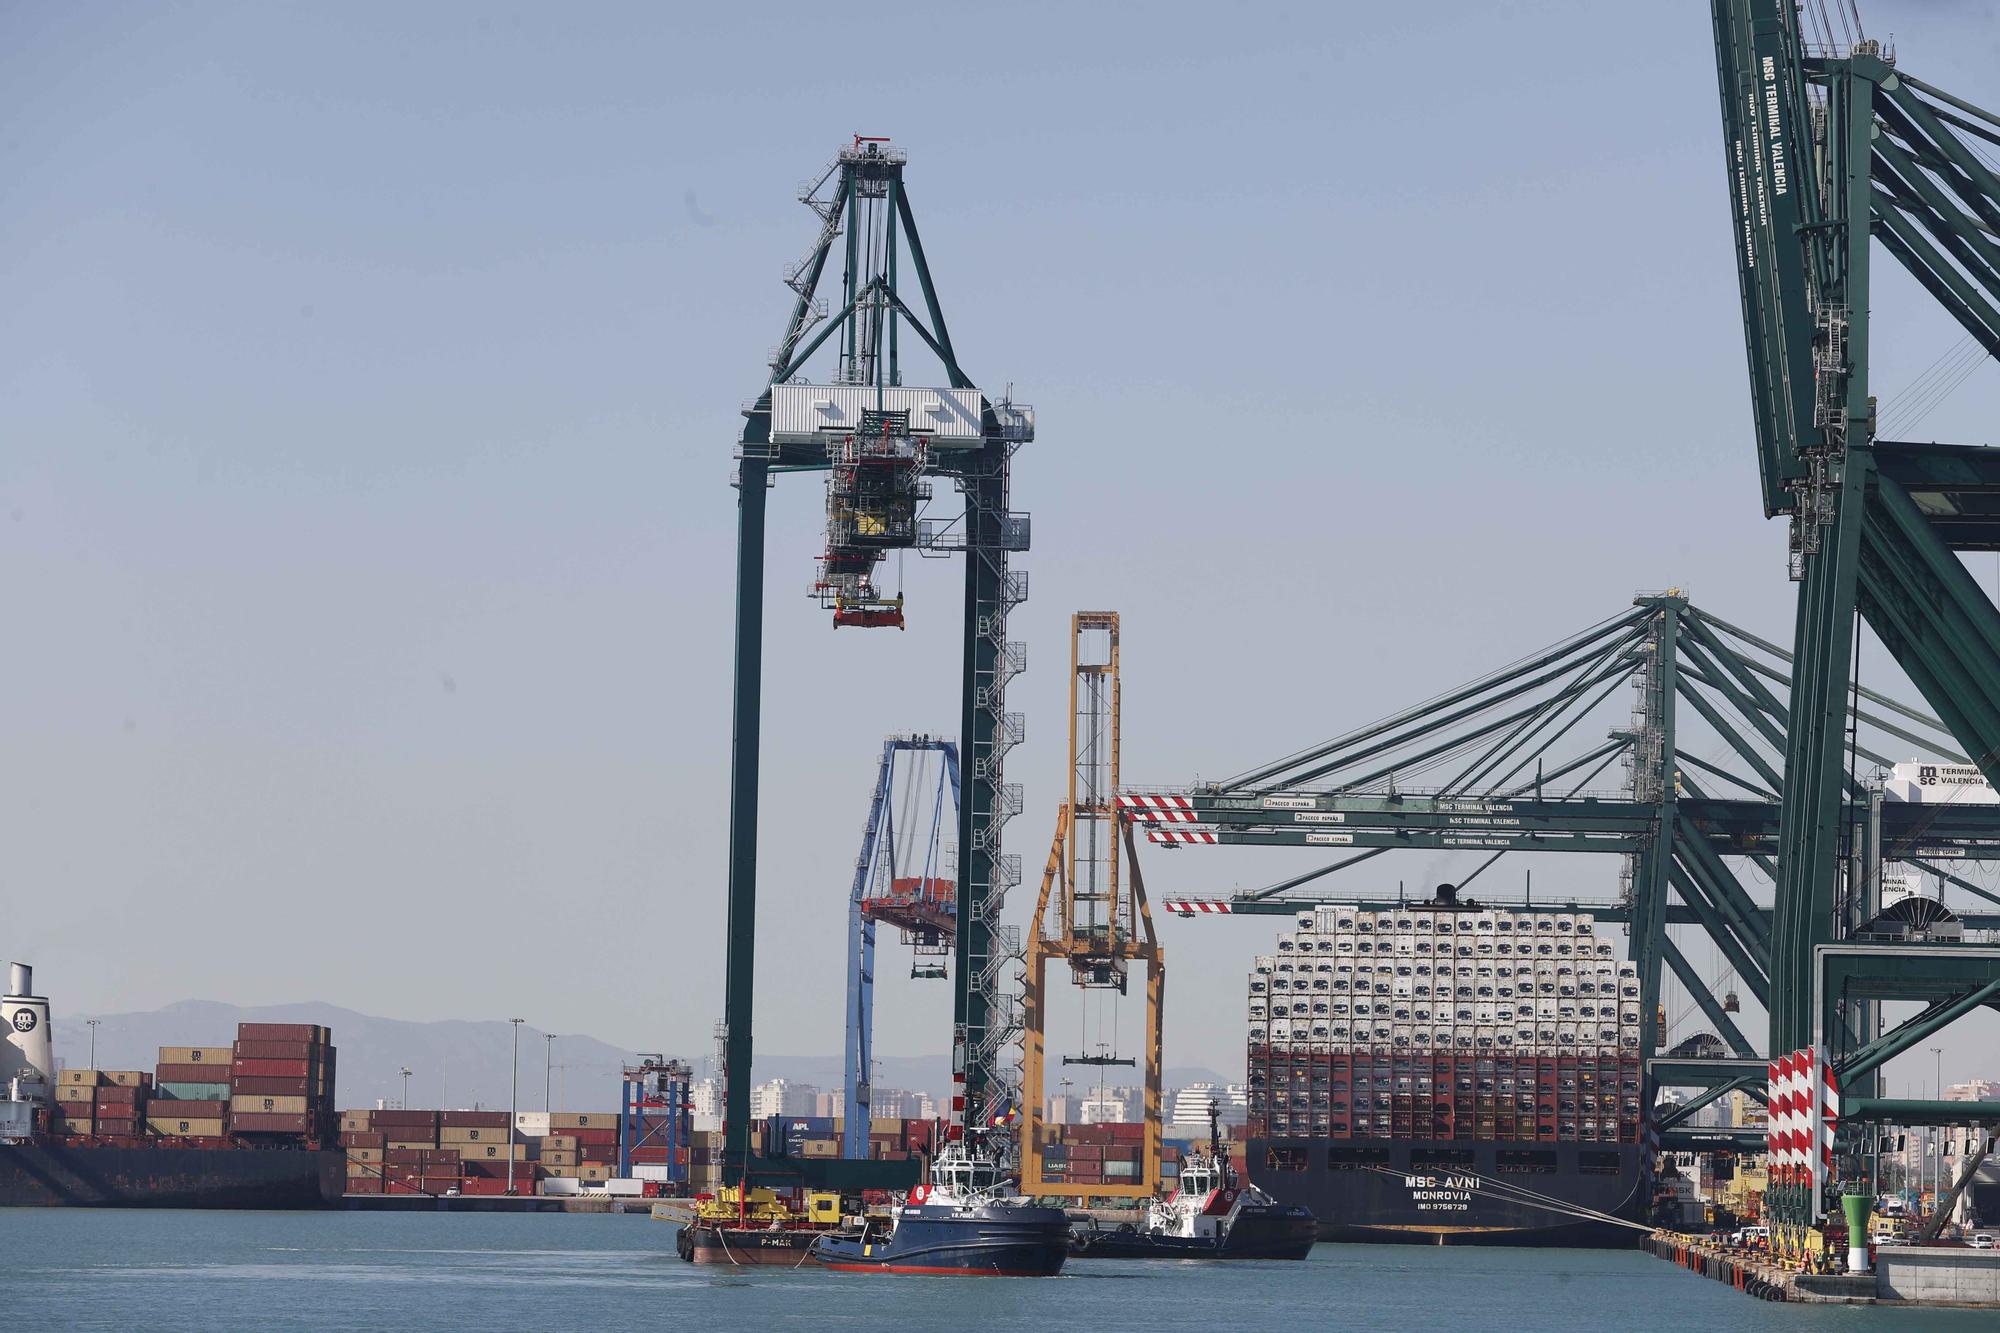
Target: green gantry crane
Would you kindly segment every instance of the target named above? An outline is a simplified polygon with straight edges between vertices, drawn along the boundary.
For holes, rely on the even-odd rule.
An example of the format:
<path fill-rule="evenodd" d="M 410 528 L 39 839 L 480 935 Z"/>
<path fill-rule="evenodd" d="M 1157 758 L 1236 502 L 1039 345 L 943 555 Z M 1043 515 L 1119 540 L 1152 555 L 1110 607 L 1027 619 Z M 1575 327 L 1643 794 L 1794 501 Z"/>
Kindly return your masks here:
<path fill-rule="evenodd" d="M 1655 1116 L 1666 1147 L 1695 1146 L 1684 1125 L 1699 1109 L 1733 1090 L 1763 1098 L 1767 1062 L 1733 1016 L 1742 1005 L 1701 973 L 1671 928 L 1698 927 L 1756 1006 L 1771 1012 L 1782 1000 L 1773 910 L 1745 878 L 1775 879 L 1783 825 L 1782 770 L 1788 748 L 1792 654 L 1669 593 L 1639 595 L 1631 609 L 1401 712 L 1221 781 L 1121 793 L 1120 811 L 1162 847 L 1218 845 L 1340 849 L 1339 859 L 1266 887 L 1221 898 L 1164 900 L 1172 915 L 1291 914 L 1302 906 L 1336 902 L 1377 909 L 1400 905 L 1379 895 L 1329 893 L 1324 879 L 1396 849 L 1482 854 L 1461 889 L 1510 852 L 1615 853 L 1624 865 L 1617 899 L 1489 898 L 1512 911 L 1585 912 L 1626 924 L 1642 983 L 1641 1039 L 1654 1089 L 1679 1086 L 1701 1091 Z M 1847 875 L 1837 904 L 1844 936 L 1877 934 L 1883 864 L 1900 864 L 1934 876 L 1996 909 L 2000 894 L 1946 867 L 2000 859 L 2000 805 L 1889 800 L 1875 775 L 1894 770 L 1899 752 L 1967 764 L 1941 721 L 1871 688 L 1854 691 L 1839 779 L 1845 796 L 1838 846 Z M 1726 1056 L 1662 1055 L 1658 1017 L 1663 975 L 1671 973 L 1727 1049 Z M 1898 997 L 1950 1003 L 1959 993 L 1934 973 L 1898 988 Z M 2000 911 L 1948 913 L 1961 930 L 2000 927 Z M 1702 1147 L 1729 1136 L 1702 1130 Z"/>
<path fill-rule="evenodd" d="M 1886 1103 L 1871 1094 L 1878 1064 L 2000 992 L 2000 949 L 1855 940 L 1835 908 L 1848 880 L 1840 844 L 1849 799 L 1843 783 L 1844 722 L 1859 620 L 1864 619 L 1989 781 L 2000 780 L 2000 613 L 1963 566 L 1960 552 L 2000 550 L 2000 450 L 1881 438 L 1869 374 L 1872 264 L 1879 244 L 1989 356 L 2000 353 L 2000 181 L 1983 156 L 2000 140 L 2000 117 L 1898 69 L 1893 52 L 1854 29 L 1836 44 L 1830 26 L 1809 46 L 1793 0 L 1712 0 L 1724 143 L 1764 513 L 1790 519 L 1790 571 L 1799 589 L 1772 941 L 1774 994 L 1768 1040 L 1773 1054 L 1820 1045 L 1841 1071 L 1843 1122 L 2000 1121 L 2000 1104 Z M 1878 1034 L 1874 1005 L 1886 998 L 1924 998 L 1930 1007 L 1889 1034 Z M 1773 1200 L 1781 1223 L 1798 1227 L 1815 1216 L 1821 1201 L 1804 1196 Z"/>
<path fill-rule="evenodd" d="M 811 250 L 785 277 L 795 299 L 764 388 L 743 410 L 736 482 L 739 512 L 729 849 L 725 1038 L 725 1178 L 800 1182 L 838 1187 L 894 1184 L 912 1172 L 908 1164 L 832 1159 L 775 1160 L 755 1155 L 750 1136 L 766 494 L 778 475 L 799 472 L 826 474 L 827 542 L 811 592 L 839 627 L 901 628 L 903 600 L 874 586 L 873 571 L 888 550 L 965 555 L 960 741 L 963 781 L 959 811 L 953 982 L 954 1124 L 977 1131 L 988 1126 L 997 1104 L 1011 1102 L 1019 1075 L 1008 1054 L 1019 1035 L 1018 1006 L 1005 984 L 1020 960 L 1019 932 L 998 921 L 1005 893 L 1020 880 L 1019 857 L 1002 853 L 1001 828 L 1021 807 L 1020 787 L 1004 781 L 1004 756 L 1023 737 L 1022 715 L 1005 711 L 1006 682 L 1026 666 L 1024 646 L 1007 638 L 1008 612 L 1026 598 L 1027 578 L 1007 561 L 1029 545 L 1029 515 L 1010 509 L 1010 459 L 1033 435 L 1032 409 L 982 393 L 960 367 L 914 218 L 904 177 L 906 155 L 886 140 L 858 136 L 799 192 L 819 224 Z M 905 385 L 899 350 L 905 330 L 933 353 L 945 383 L 930 388 Z M 932 478 L 946 478 L 964 497 L 963 513 L 943 520 L 923 516 Z M 818 289 L 838 250 L 843 251 L 840 309 L 830 319 Z M 838 350 L 832 374 L 816 383 L 801 378 L 810 358 L 830 343 Z"/>

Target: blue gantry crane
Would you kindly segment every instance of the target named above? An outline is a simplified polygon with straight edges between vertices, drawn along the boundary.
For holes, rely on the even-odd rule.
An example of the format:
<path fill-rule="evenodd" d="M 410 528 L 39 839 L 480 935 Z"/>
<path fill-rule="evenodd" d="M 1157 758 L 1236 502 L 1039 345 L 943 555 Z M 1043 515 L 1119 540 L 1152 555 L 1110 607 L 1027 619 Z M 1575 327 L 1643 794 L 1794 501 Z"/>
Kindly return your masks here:
<path fill-rule="evenodd" d="M 665 1183 L 678 1192 L 688 1186 L 692 1135 L 692 1070 L 689 1064 L 656 1053 L 638 1055 L 636 1064 L 626 1064 L 622 1070 L 618 1149 L 618 1172 L 621 1177 L 633 1176 L 635 1162 L 654 1161 L 666 1167 Z"/>
<path fill-rule="evenodd" d="M 947 846 L 946 828 L 956 828 L 960 801 L 958 747 L 954 741 L 919 735 L 886 738 L 850 892 L 844 1069 L 843 1157 L 868 1159 L 872 1101 L 872 1028 L 876 930 L 879 922 L 895 926 L 914 953 L 912 977 L 941 978 L 946 975 L 942 960 L 952 950 L 957 927 L 955 846 Z"/>

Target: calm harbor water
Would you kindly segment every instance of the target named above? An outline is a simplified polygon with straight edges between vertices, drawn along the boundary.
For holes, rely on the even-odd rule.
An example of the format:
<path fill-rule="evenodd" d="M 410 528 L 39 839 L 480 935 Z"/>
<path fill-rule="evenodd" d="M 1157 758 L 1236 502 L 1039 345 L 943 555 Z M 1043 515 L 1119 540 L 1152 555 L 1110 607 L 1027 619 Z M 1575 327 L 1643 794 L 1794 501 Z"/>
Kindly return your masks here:
<path fill-rule="evenodd" d="M 991 1328 L 1079 1320 L 1078 1327 L 1175 1329 L 1564 1330 L 1992 1329 L 1991 1314 L 1768 1305 L 1639 1253 L 1321 1246 L 1306 1263 L 1223 1265 L 1086 1262 L 1051 1280 L 911 1278 L 695 1268 L 673 1257 L 671 1225 L 640 1218 L 548 1215 L 226 1213 L 0 1209 L 0 1307 L 16 1327 L 125 1330 L 138 1326 L 220 1329 L 589 1329 L 665 1326 L 697 1329 L 939 1327 L 949 1318 Z"/>

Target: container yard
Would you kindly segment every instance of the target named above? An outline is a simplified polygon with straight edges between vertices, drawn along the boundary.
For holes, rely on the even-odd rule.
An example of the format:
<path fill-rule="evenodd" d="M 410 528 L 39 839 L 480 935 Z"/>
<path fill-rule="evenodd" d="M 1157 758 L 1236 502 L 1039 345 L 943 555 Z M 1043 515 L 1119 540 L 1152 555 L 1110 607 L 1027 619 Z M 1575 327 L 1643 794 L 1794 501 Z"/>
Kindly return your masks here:
<path fill-rule="evenodd" d="M 1015 397 L 1010 348 L 976 340 L 1023 326 L 993 300 L 951 332 L 951 282 L 984 183 L 940 152 L 935 227 L 921 159 L 893 136 L 851 133 L 804 180 L 763 370 L 749 359 L 730 461 L 735 566 L 699 637 L 711 697 L 673 704 L 719 722 L 692 837 L 715 938 L 672 938 L 647 970 L 579 960 L 669 991 L 680 1032 L 714 1021 L 715 1066 L 699 1118 L 692 1062 L 633 1053 L 600 1110 L 520 1110 L 521 1017 L 513 1019 L 509 1104 L 435 1105 L 344 1092 L 328 1025 L 248 1021 L 159 1048 L 151 1068 L 65 1067 L 54 1058 L 52 1006 L 20 962 L 0 1003 L 0 1206 L 371 1213 L 614 1213 L 651 1218 L 675 1273 L 768 1268 L 831 1284 L 900 1276 L 1045 1278 L 1130 1260 L 1304 1264 L 1331 1246 L 1412 1245 L 1412 1265 L 1474 1264 L 1478 1246 L 1514 1252 L 1511 1277 L 1572 1277 L 1557 1249 L 1618 1251 L 1647 1269 L 1763 1302 L 2000 1309 L 2000 1081 L 1946 1082 L 1947 1031 L 2000 1009 L 2000 574 L 1989 593 L 1982 557 L 2000 554 L 2000 449 L 1917 437 L 1933 408 L 2000 352 L 2000 114 L 1932 82 L 1852 4 L 1711 0 L 1715 84 L 1688 90 L 1723 140 L 1710 221 L 1730 241 L 1750 412 L 1736 414 L 1745 483 L 1702 524 L 1783 519 L 1783 556 L 1715 579 L 1779 590 L 1794 628 L 1789 647 L 1658 584 L 1550 641 L 1525 557 L 1468 549 L 1421 606 L 1409 554 L 1334 544 L 1364 506 L 1448 546 L 1466 517 L 1420 492 L 1502 487 L 1500 476 L 1362 456 L 1365 447 L 1441 448 L 1412 405 L 1451 381 L 1496 419 L 1571 412 L 1598 367 L 1558 367 L 1516 408 L 1459 347 L 1511 343 L 1511 330 L 1409 334 L 1427 370 L 1374 403 L 1337 377 L 1262 421 L 1254 388 L 1194 374 L 1131 405 L 1067 365 L 1054 382 L 1120 404 L 1114 466 L 1226 496 L 1251 455 L 1146 453 L 1191 400 L 1232 402 L 1246 437 L 1295 433 L 1350 449 L 1309 482 L 1334 493 L 1317 548 L 1245 505 L 1117 531 L 1104 478 L 1083 479 L 1066 422 Z M 1035 486 L 1070 526 L 1035 591 L 1103 589 L 1173 545 L 1177 614 L 1210 616 L 1237 660 L 1143 658 L 1118 610 L 1069 610 L 1061 767 L 1021 748 Z M 956 734 L 897 730 L 880 742 L 857 856 L 816 854 L 795 897 L 801 856 L 759 863 L 775 838 L 808 842 L 798 791 L 839 764 L 799 752 L 800 725 L 852 726 L 850 663 L 869 661 L 878 687 L 934 625 L 956 656 L 883 690 L 901 708 L 950 707 Z M 1170 1107 L 1166 1057 L 1178 1023 L 1206 1042 L 1210 1014 L 1168 1006 L 1167 953 L 1198 995 L 1227 947 L 1229 1069 L 1194 1086 L 1241 1085 L 1243 1124 L 1226 1132 L 1219 1104 Z M 1404 652 L 1397 633 L 1479 599 L 1472 660 L 1506 663 L 1385 712 L 1359 675 Z M 876 1001 L 905 963 L 918 998 L 894 1009 L 899 1038 L 947 1054 L 950 1085 L 935 1116 L 882 1115 Z M 824 977 L 809 1003 L 839 1014 L 841 1087 L 819 1101 L 753 1092 L 753 1072 L 802 1025 L 798 995 Z M 1325 136 L 1331 216 L 1400 215 L 1409 255 L 1340 238 L 1328 251 L 1420 267 L 1417 227 L 1362 188 L 1366 144 Z M 1026 758 L 1061 791 L 1032 909 L 1020 899 Z M 1496 429 L 1495 456 L 1595 522 L 1612 501 L 1554 492 L 1559 447 Z M 767 633 L 767 551 L 789 555 L 787 636 L 804 598 L 829 648 Z M 1295 584 L 1262 631 L 1317 671 L 1270 660 L 1230 581 Z M 712 217 L 686 189 L 687 235 L 766 239 L 768 218 Z M 1639 300 L 1605 302 L 1573 272 L 1554 275 L 1595 320 L 1644 325 Z M 1920 318 L 1958 338 L 1897 396 Z M 1131 784 L 1123 752 L 1138 737 L 1151 759 L 1210 774 Z M 539 798 L 507 790 L 463 827 L 502 827 Z M 1464 217 L 1495 250 L 1484 276 L 1515 276 L 1494 219 Z M 721 985 L 685 986 L 686 950 L 712 951 Z M 1313 367 L 1367 350 L 1314 327 Z M 1072 1114 L 1070 1072 L 1120 1109 Z M 400 698 L 399 736 L 452 725 Z M 1239 740 L 1284 752 L 1213 777 Z M 1126 720 L 1123 689 L 1144 678 L 1156 712 Z M 1300 628 L 1313 615 L 1339 624 L 1337 653 Z M 1550 185 L 1525 169 L 1505 187 L 1529 199 Z M 455 707 L 459 670 L 423 664 Z M 1555 861 L 1563 893 L 1536 892 L 1535 871 Z M 1623 506 L 1650 485 L 1636 470 L 1618 477 Z M 1176 897 L 1147 893 L 1168 856 Z M 610 921 L 610 891 L 575 919 Z M 497 892 L 479 918 L 512 919 Z"/>

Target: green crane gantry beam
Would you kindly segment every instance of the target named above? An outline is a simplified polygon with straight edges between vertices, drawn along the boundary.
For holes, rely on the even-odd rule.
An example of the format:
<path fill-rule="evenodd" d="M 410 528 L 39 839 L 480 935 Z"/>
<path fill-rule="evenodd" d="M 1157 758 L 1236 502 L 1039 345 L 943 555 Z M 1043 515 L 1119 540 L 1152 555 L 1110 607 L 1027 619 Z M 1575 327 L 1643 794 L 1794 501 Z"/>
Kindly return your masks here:
<path fill-rule="evenodd" d="M 1790 654 L 1667 593 L 1639 597 L 1633 609 L 1415 707 L 1226 780 L 1170 792 L 1128 792 L 1122 808 L 1157 844 L 1330 848 L 1348 853 L 1330 864 L 1198 909 L 1278 914 L 1312 902 L 1354 902 L 1319 886 L 1326 877 L 1397 848 L 1485 852 L 1475 876 L 1509 851 L 1613 852 L 1627 859 L 1627 893 L 1617 902 L 1574 906 L 1626 924 L 1645 984 L 1648 1050 L 1663 972 L 1671 972 L 1729 1047 L 1746 1056 L 1756 1050 L 1668 932 L 1668 927 L 1699 926 L 1758 1005 L 1773 1006 L 1779 955 L 1772 910 L 1758 903 L 1732 861 L 1772 874 L 1783 831 L 1781 757 L 1786 751 Z M 1844 830 L 1886 860 L 2000 860 L 2000 807 L 1888 801 L 1874 809 L 1874 828 Z M 1857 762 L 1891 764 L 1888 751 L 1901 742 L 1947 757 L 1955 748 L 1942 722 L 1877 691 L 1858 691 L 1849 744 Z M 1589 721 L 1603 722 L 1607 686 L 1637 695 L 1630 717 L 1594 742 Z M 1607 764 L 1624 761 L 1623 791 L 1591 789 Z M 1840 772 L 1841 790 L 1865 800 L 1871 793 L 1858 772 Z M 1695 775 L 1729 784 L 1728 795 L 1712 794 Z"/>

